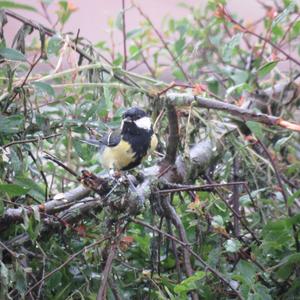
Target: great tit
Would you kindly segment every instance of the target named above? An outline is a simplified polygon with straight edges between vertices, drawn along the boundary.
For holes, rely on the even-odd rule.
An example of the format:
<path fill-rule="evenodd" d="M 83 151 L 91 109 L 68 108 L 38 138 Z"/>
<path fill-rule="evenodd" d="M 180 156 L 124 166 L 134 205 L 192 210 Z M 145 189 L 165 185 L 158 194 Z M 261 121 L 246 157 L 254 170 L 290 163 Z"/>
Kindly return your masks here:
<path fill-rule="evenodd" d="M 139 165 L 145 157 L 146 157 L 153 151 L 154 151 L 157 145 L 157 138 L 153 130 L 151 120 L 143 110 L 137 107 L 132 107 L 124 112 L 120 129 L 114 131 L 104 136 L 99 141 L 90 141 L 89 143 L 96 145 L 100 148 L 100 158 L 102 166 L 106 169 L 112 169 L 116 171 L 127 170 L 131 169 Z"/>

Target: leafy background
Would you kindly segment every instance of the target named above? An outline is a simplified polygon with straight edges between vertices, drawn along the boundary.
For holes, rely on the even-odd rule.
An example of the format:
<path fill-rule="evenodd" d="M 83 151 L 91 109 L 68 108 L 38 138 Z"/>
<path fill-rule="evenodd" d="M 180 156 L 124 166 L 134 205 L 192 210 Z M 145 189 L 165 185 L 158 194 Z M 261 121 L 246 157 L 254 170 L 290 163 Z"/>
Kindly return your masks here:
<path fill-rule="evenodd" d="M 139 105 L 150 113 L 154 122 L 165 107 L 162 99 L 168 92 L 183 93 L 216 99 L 258 112 L 266 113 L 299 124 L 299 36 L 300 30 L 299 7 L 296 2 L 285 0 L 263 4 L 266 17 L 248 25 L 238 16 L 226 10 L 226 1 L 211 0 L 203 10 L 181 4 L 187 15 L 181 19 L 166 18 L 162 30 L 158 30 L 140 6 L 127 2 L 127 9 L 137 10 L 144 20 L 140 27 L 128 32 L 124 31 L 125 9 L 121 11 L 110 24 L 110 32 L 119 31 L 123 34 L 126 51 L 110 47 L 107 42 L 101 41 L 94 45 L 75 34 L 62 34 L 55 30 L 62 29 L 76 8 L 70 1 L 41 1 L 44 8 L 57 4 L 57 28 L 44 28 L 23 20 L 12 44 L 6 42 L 5 27 L 7 18 L 22 14 L 22 10 L 39 11 L 40 7 L 34 7 L 11 1 L 0 1 L 1 12 L 0 17 L 0 146 L 0 199 L 1 299 L 96 299 L 110 253 L 115 252 L 106 292 L 107 299 L 213 299 L 297 299 L 300 291 L 299 197 L 300 193 L 299 133 L 288 128 L 265 125 L 256 120 L 243 121 L 225 111 L 209 110 L 193 104 L 176 107 L 179 130 L 178 152 L 188 166 L 182 184 L 196 186 L 215 183 L 244 182 L 248 184 L 174 192 L 168 198 L 178 218 L 178 227 L 156 207 L 163 199 L 147 198 L 137 217 L 151 227 L 132 221 L 124 211 L 111 205 L 78 213 L 73 219 L 74 211 L 45 213 L 42 209 L 47 201 L 60 198 L 80 185 L 77 178 L 45 157 L 45 151 L 53 155 L 78 174 L 84 168 L 96 174 L 103 172 L 96 149 L 79 141 L 96 132 L 100 135 L 119 126 L 122 113 L 130 105 Z M 133 173 L 137 174 L 158 163 L 168 147 L 168 117 L 163 113 L 156 128 L 159 138 L 158 152 Z M 189 147 L 200 143 L 202 151 L 199 164 L 190 163 Z M 194 273 L 189 275 L 186 271 L 185 252 L 188 247 L 204 260 L 206 267 L 193 254 L 189 257 Z M 184 242 L 178 243 L 156 230 L 157 227 Z M 122 200 L 122 192 L 110 195 L 112 204 Z M 20 209 L 20 217 L 12 218 L 8 209 Z M 151 189 L 155 191 L 166 188 L 154 180 Z M 162 81 L 163 74 L 168 74 L 169 82 Z M 119 237 L 114 244 L 111 234 Z M 183 228 L 185 239 L 179 231 Z M 216 277 L 212 269 L 221 275 Z M 30 289 L 38 281 L 38 287 Z M 96 200 L 97 194 L 89 197 Z"/>

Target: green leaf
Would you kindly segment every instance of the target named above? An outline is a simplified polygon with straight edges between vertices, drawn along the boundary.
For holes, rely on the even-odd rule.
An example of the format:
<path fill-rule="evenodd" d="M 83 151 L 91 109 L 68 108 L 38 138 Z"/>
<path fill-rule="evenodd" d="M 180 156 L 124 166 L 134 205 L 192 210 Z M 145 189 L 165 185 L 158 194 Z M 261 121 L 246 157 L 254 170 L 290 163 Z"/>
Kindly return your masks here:
<path fill-rule="evenodd" d="M 135 45 L 131 45 L 129 48 L 129 52 L 131 56 L 131 59 L 136 60 L 138 59 L 140 55 L 139 56 L 140 52 L 140 48 Z"/>
<path fill-rule="evenodd" d="M 294 202 L 296 198 L 300 197 L 300 189 L 296 191 L 292 194 L 292 195 L 288 197 L 288 202 L 287 200 L 288 206 L 291 206 Z"/>
<path fill-rule="evenodd" d="M 242 37 L 242 33 L 237 33 L 239 34 L 234 35 L 228 43 L 226 43 L 223 49 L 222 53 L 222 57 L 225 62 L 229 62 L 231 60 L 233 53 L 234 49 L 240 44 L 240 41 Z"/>
<path fill-rule="evenodd" d="M 42 225 L 40 222 L 40 217 L 38 209 L 35 209 L 34 211 L 34 215 L 30 216 L 28 222 L 27 231 L 29 235 L 31 240 L 35 241 L 38 238 Z"/>
<path fill-rule="evenodd" d="M 53 274 L 46 282 L 47 287 L 51 290 L 53 289 L 54 291 L 59 285 L 60 283 L 61 285 L 62 279 L 62 272 L 57 272 Z"/>
<path fill-rule="evenodd" d="M 274 144 L 274 149 L 278 152 L 279 152 L 282 146 L 288 142 L 288 140 L 292 138 L 293 136 L 293 134 L 289 135 L 288 137 L 284 137 L 276 141 L 275 146 Z"/>
<path fill-rule="evenodd" d="M 248 299 L 259 300 L 270 300 L 274 299 L 270 296 L 270 289 L 263 285 L 259 283 L 258 283 L 253 286 L 253 290 L 255 290 L 255 295 L 254 293 L 253 297 L 249 297 Z"/>
<path fill-rule="evenodd" d="M 15 181 L 18 185 L 23 186 L 23 187 L 28 189 L 27 194 L 29 195 L 36 200 L 41 203 L 44 202 L 45 198 L 45 192 L 43 188 L 31 179 L 30 178 L 22 177 L 17 177 Z"/>
<path fill-rule="evenodd" d="M 123 29 L 123 11 L 120 11 L 117 16 L 115 23 L 115 25 L 121 32 Z"/>
<path fill-rule="evenodd" d="M 68 1 L 64 0 L 58 2 L 59 8 L 59 9 L 56 13 L 58 17 L 59 21 L 61 24 L 65 24 L 68 20 L 72 14 L 76 9 L 74 11 L 70 9 L 69 4 L 68 6 Z"/>
<path fill-rule="evenodd" d="M 43 82 L 32 82 L 31 84 L 35 86 L 40 92 L 44 92 L 46 93 L 50 96 L 55 96 L 55 92 L 51 85 Z"/>
<path fill-rule="evenodd" d="M 300 33 L 300 20 L 296 22 L 295 23 L 293 26 L 293 27 L 292 31 L 295 36 L 299 35 Z"/>
<path fill-rule="evenodd" d="M 67 284 L 54 296 L 56 297 L 52 298 L 52 300 L 56 300 L 67 299 L 69 297 L 67 297 L 70 292 L 72 289 L 72 282 L 71 282 Z M 96 297 L 95 298 L 96 300 Z"/>
<path fill-rule="evenodd" d="M 238 252 L 241 247 L 241 243 L 238 240 L 234 239 L 230 239 L 225 242 L 224 246 L 227 252 L 235 253 Z"/>
<path fill-rule="evenodd" d="M 234 74 L 230 76 L 231 78 L 235 83 L 237 85 L 241 84 L 245 84 L 246 86 L 246 81 L 247 81 L 249 77 L 249 73 L 248 71 L 240 70 L 236 70 Z"/>
<path fill-rule="evenodd" d="M 24 118 L 22 115 L 18 115 L 8 116 L 8 117 L 0 115 L 0 133 L 10 134 L 15 133 L 17 133 L 21 131 L 23 126 Z"/>
<path fill-rule="evenodd" d="M 206 274 L 206 273 L 202 271 L 199 271 L 197 272 L 191 276 L 184 280 L 182 282 L 175 286 L 174 291 L 178 294 L 185 294 L 189 292 L 191 290 L 199 288 L 199 286 L 195 282 L 203 278 Z"/>
<path fill-rule="evenodd" d="M 18 262 L 17 267 L 15 274 L 16 286 L 15 286 L 19 293 L 23 296 L 26 291 L 27 285 L 26 275 L 24 270 L 22 266 L 21 266 Z"/>
<path fill-rule="evenodd" d="M 55 36 L 51 37 L 48 43 L 47 47 L 47 51 L 48 55 L 54 54 L 52 55 L 58 55 L 63 43 L 62 42 L 62 38 L 57 35 L 53 35 Z"/>
<path fill-rule="evenodd" d="M 288 279 L 293 272 L 295 268 L 294 267 L 292 264 L 285 264 L 279 268 L 278 269 L 275 273 L 277 278 L 279 278 L 284 281 Z"/>
<path fill-rule="evenodd" d="M 141 33 L 143 33 L 144 30 L 141 28 L 137 28 L 139 29 L 134 29 L 127 32 L 126 34 L 126 38 L 128 39 L 132 38 Z"/>
<path fill-rule="evenodd" d="M 296 5 L 294 1 L 292 1 L 281 13 L 277 15 L 275 19 L 274 19 L 272 23 L 272 27 L 273 27 L 279 23 L 282 23 L 290 13 L 294 12 Z"/>
<path fill-rule="evenodd" d="M 283 258 L 283 260 L 279 263 L 282 264 L 299 264 L 300 262 L 300 253 L 294 253 L 292 254 L 287 256 Z"/>
<path fill-rule="evenodd" d="M 244 282 L 246 282 L 249 284 L 251 283 L 255 276 L 257 271 L 257 269 L 254 264 L 244 260 L 240 260 L 238 264 L 237 265 L 237 270 Z"/>
<path fill-rule="evenodd" d="M 247 121 L 246 124 L 254 135 L 258 138 L 261 139 L 263 138 L 263 134 L 262 125 L 260 123 L 253 121 Z"/>
<path fill-rule="evenodd" d="M 21 52 L 11 48 L 0 48 L 0 56 L 8 60 L 17 61 L 26 61 L 26 58 L 22 52 L 21 54 Z"/>
<path fill-rule="evenodd" d="M 271 61 L 273 62 L 269 62 L 259 68 L 257 72 L 258 77 L 262 78 L 269 74 L 269 73 L 275 68 L 279 61 Z"/>
<path fill-rule="evenodd" d="M 185 80 L 185 76 L 184 75 L 181 71 L 182 70 L 177 69 L 176 70 L 172 72 L 173 76 L 175 76 L 176 79 L 181 80 Z"/>
<path fill-rule="evenodd" d="M 240 83 L 232 86 L 230 87 L 226 90 L 226 94 L 225 97 L 226 97 L 230 96 L 233 92 L 238 91 L 236 92 L 240 93 L 247 90 L 249 91 L 250 90 L 250 86 L 246 83 L 245 82 L 248 78 L 248 71 L 246 76 L 245 74 L 245 78 L 243 78 L 243 82 Z M 235 76 L 234 78 L 236 79 Z"/>
<path fill-rule="evenodd" d="M 217 227 L 223 227 L 224 225 L 224 221 L 222 217 L 223 216 L 217 215 L 215 216 L 213 216 L 212 225 L 212 226 Z"/>
<path fill-rule="evenodd" d="M 0 8 L 2 9 L 6 8 L 15 9 L 21 9 L 25 10 L 32 11 L 36 12 L 38 10 L 32 6 L 26 4 L 22 4 L 11 1 L 0 1 Z"/>
<path fill-rule="evenodd" d="M 239 198 L 239 203 L 243 206 L 247 206 L 251 204 L 252 202 L 248 193 L 244 195 Z M 253 191 L 252 190 L 250 194 L 252 198 L 254 198 L 261 192 L 266 190 L 268 188 L 260 188 L 262 189 L 258 189 Z"/>
<path fill-rule="evenodd" d="M 74 148 L 78 156 L 84 160 L 85 161 L 87 161 L 91 159 L 91 155 L 93 152 L 91 150 L 90 146 L 78 140 L 74 139 L 73 142 Z"/>
<path fill-rule="evenodd" d="M 177 56 L 180 56 L 183 52 L 185 46 L 185 42 L 186 42 L 184 38 L 182 38 L 178 39 L 175 43 L 174 46 Z"/>
<path fill-rule="evenodd" d="M 272 35 L 272 40 L 275 41 L 283 36 L 285 32 L 283 28 L 281 28 L 283 27 L 279 25 L 275 25 L 272 29 L 273 37 Z"/>
<path fill-rule="evenodd" d="M 0 184 L 0 192 L 4 192 L 8 194 L 11 197 L 19 196 L 21 195 L 25 195 L 28 191 L 29 189 L 19 185 L 15 184 L 7 184 L 3 183 L 5 184 Z"/>

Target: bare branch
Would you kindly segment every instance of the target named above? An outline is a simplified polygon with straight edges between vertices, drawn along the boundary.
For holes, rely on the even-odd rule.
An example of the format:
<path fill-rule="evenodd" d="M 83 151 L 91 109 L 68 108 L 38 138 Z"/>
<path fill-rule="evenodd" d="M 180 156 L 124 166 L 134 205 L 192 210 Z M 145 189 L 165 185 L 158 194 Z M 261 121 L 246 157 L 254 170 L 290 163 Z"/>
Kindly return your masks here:
<path fill-rule="evenodd" d="M 165 160 L 170 164 L 174 164 L 176 160 L 177 149 L 178 147 L 179 141 L 178 124 L 178 120 L 176 110 L 174 106 L 172 105 L 168 105 L 167 110 L 168 121 L 169 133 L 168 142 L 166 152 Z"/>
<path fill-rule="evenodd" d="M 210 98 L 206 98 L 199 96 L 195 96 L 191 94 L 169 93 L 168 92 L 166 96 L 162 97 L 167 103 L 172 104 L 178 106 L 183 106 L 193 104 L 204 108 L 224 111 L 238 117 L 244 121 L 252 120 L 268 125 L 274 125 L 300 132 L 300 124 L 297 124 L 286 121 L 279 117 L 261 113 L 257 113 L 253 111 L 239 107 L 235 105 Z"/>
<path fill-rule="evenodd" d="M 29 139 L 23 140 L 19 140 L 13 141 L 1 147 L 4 149 L 12 146 L 13 145 L 19 144 L 23 144 L 39 142 L 40 140 L 44 140 L 53 138 L 62 135 L 59 133 L 55 133 L 57 134 L 52 134 L 44 137 L 40 137 Z"/>
<path fill-rule="evenodd" d="M 117 245 L 114 241 L 110 247 L 109 254 L 106 261 L 105 268 L 102 273 L 102 279 L 100 288 L 98 292 L 97 299 L 98 300 L 105 300 L 106 298 L 106 293 L 108 280 L 111 270 L 113 261 L 116 255 L 117 249 Z"/>

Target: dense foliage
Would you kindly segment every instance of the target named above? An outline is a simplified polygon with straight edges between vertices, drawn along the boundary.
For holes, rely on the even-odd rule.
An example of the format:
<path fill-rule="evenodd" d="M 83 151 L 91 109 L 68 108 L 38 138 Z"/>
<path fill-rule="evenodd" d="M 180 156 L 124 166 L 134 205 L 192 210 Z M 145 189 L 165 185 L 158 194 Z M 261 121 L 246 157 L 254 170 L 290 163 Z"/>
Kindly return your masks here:
<path fill-rule="evenodd" d="M 296 299 L 300 293 L 300 244 L 299 240 L 300 210 L 300 166 L 299 129 L 300 115 L 299 105 L 300 29 L 299 7 L 295 1 L 285 0 L 262 4 L 265 16 L 248 24 L 227 10 L 225 0 L 210 0 L 204 9 L 181 4 L 187 15 L 183 19 L 165 18 L 161 29 L 156 28 L 141 7 L 126 2 L 126 6 L 109 25 L 112 33 L 121 31 L 124 45 L 113 47 L 104 40 L 93 46 L 81 36 L 59 32 L 77 8 L 68 1 L 43 1 L 38 8 L 10 1 L 0 1 L 0 257 L 1 299 L 96 299 L 99 288 L 108 299 L 265 299 Z M 157 153 L 132 172 L 142 183 L 152 165 L 166 166 L 161 163 L 166 152 L 177 149 L 177 164 L 170 159 L 177 174 L 160 181 L 157 175 L 145 189 L 145 201 L 137 210 L 126 207 L 129 186 L 120 184 L 105 196 L 84 189 L 77 177 L 84 168 L 95 174 L 106 174 L 99 163 L 97 149 L 80 141 L 91 135 L 104 133 L 119 126 L 122 113 L 130 105 L 139 105 L 151 113 L 159 139 Z M 218 100 L 231 105 L 222 109 L 204 108 L 195 101 L 184 103 L 174 102 L 176 113 L 172 115 L 168 98 L 169 93 Z M 45 28 L 20 16 L 23 10 L 47 12 L 50 5 L 57 5 L 56 28 Z M 137 11 L 141 20 L 140 28 L 126 31 L 126 14 L 129 9 Z M 6 25 L 14 18 L 20 20 L 20 30 L 16 32 L 12 46 L 6 39 Z M 172 139 L 170 121 L 178 123 L 178 138 Z M 242 107 L 253 113 L 254 118 L 234 112 Z M 51 160 L 53 156 L 72 172 Z M 84 190 L 84 197 L 77 196 Z"/>

